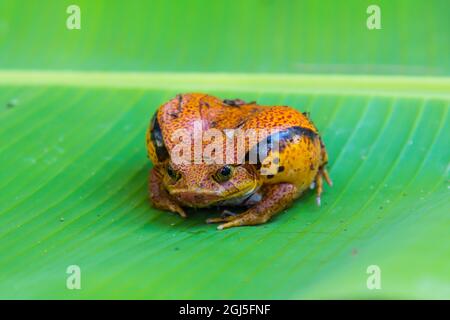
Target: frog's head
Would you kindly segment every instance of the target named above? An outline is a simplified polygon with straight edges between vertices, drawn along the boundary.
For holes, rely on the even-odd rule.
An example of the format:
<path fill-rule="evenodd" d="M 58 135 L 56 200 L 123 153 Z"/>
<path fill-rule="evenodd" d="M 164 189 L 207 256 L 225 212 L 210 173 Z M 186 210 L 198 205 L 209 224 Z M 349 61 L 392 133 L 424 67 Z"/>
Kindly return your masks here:
<path fill-rule="evenodd" d="M 199 208 L 228 203 L 249 197 L 259 188 L 260 182 L 258 172 L 254 166 L 245 164 L 241 165 L 195 164 L 189 164 L 177 165 L 172 162 L 168 162 L 165 167 L 163 181 L 164 187 L 177 201 L 186 206 L 195 207 Z"/>

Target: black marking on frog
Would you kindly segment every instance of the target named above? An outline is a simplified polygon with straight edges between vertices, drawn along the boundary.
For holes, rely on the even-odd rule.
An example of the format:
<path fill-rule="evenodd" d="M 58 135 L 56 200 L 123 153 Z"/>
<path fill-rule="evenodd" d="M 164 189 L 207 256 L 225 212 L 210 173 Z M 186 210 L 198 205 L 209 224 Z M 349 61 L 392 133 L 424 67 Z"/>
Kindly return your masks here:
<path fill-rule="evenodd" d="M 226 105 L 234 107 L 239 107 L 243 105 L 257 104 L 256 103 L 256 101 L 253 101 L 248 103 L 241 99 L 224 99 L 223 101 Z"/>
<path fill-rule="evenodd" d="M 151 121 L 150 130 L 150 138 L 155 148 L 156 154 L 158 161 L 162 162 L 165 160 L 169 158 L 169 154 L 165 145 L 162 132 L 157 117 L 157 113 L 156 111 Z"/>
<path fill-rule="evenodd" d="M 178 113 L 181 113 L 182 111 L 183 100 L 183 96 L 184 95 L 180 94 L 178 96 L 177 94 L 178 103 L 177 107 L 178 109 Z"/>
<path fill-rule="evenodd" d="M 245 158 L 245 163 L 255 159 L 250 159 L 250 154 L 257 155 L 257 163 L 261 163 L 270 153 L 274 147 L 278 144 L 278 150 L 281 152 L 287 147 L 289 143 L 292 143 L 295 139 L 303 137 L 307 138 L 310 142 L 317 138 L 318 134 L 311 129 L 298 126 L 293 126 L 267 136 L 267 137 L 262 139 L 246 153 Z"/>

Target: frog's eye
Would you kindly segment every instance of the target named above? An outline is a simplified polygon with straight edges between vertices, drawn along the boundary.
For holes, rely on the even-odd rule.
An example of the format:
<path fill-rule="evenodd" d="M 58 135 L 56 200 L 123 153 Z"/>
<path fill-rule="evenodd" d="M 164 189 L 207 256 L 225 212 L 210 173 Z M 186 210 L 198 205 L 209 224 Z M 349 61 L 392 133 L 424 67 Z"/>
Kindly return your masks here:
<path fill-rule="evenodd" d="M 179 172 L 178 172 L 174 169 L 173 168 L 170 164 L 168 164 L 167 169 L 167 173 L 169 176 L 171 178 L 176 181 L 180 179 L 181 176 Z"/>
<path fill-rule="evenodd" d="M 233 167 L 229 165 L 225 165 L 216 172 L 213 177 L 218 182 L 224 182 L 230 179 L 233 173 L 234 168 Z"/>

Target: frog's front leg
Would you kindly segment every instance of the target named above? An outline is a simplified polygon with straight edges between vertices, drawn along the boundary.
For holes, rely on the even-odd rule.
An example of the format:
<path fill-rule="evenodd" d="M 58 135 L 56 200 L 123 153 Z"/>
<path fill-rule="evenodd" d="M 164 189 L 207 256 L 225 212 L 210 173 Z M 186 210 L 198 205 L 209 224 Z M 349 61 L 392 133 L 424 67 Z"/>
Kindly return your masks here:
<path fill-rule="evenodd" d="M 255 225 L 262 224 L 268 221 L 271 217 L 280 212 L 292 203 L 292 202 L 298 195 L 298 190 L 295 185 L 288 183 L 281 183 L 265 186 L 263 199 L 257 204 L 246 211 L 238 215 L 207 219 L 207 223 L 211 223 L 226 222 L 218 226 L 219 230 L 232 227 L 250 225 Z"/>
<path fill-rule="evenodd" d="M 172 212 L 178 213 L 181 217 L 186 218 L 187 216 L 183 209 L 172 199 L 168 192 L 164 189 L 162 181 L 162 173 L 160 172 L 160 168 L 156 166 L 150 170 L 149 179 L 149 193 L 150 199 L 154 207 L 158 209 L 171 211 Z"/>

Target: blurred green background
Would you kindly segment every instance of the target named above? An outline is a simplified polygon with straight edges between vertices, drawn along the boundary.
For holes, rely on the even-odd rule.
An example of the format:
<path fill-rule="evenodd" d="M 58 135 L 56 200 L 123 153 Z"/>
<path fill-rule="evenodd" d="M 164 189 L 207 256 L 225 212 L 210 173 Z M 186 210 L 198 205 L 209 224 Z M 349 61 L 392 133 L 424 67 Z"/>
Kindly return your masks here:
<path fill-rule="evenodd" d="M 46 0 L 37 2 L 3 0 L 0 4 L 0 67 L 4 69 L 62 69 L 95 70 L 174 71 L 207 72 L 274 72 L 289 73 L 308 72 L 335 73 L 448 75 L 450 71 L 448 31 L 450 27 L 448 16 L 449 4 L 448 0 L 418 1 L 371 1 L 361 0 L 339 1 L 246 0 L 212 1 L 196 0 L 154 1 L 130 0 L 125 3 L 120 0 L 101 1 L 97 0 L 58 1 Z M 82 10 L 82 32 L 65 29 L 66 8 L 73 3 L 79 5 Z M 372 3 L 381 7 L 382 30 L 370 31 L 366 28 L 366 9 Z"/>
<path fill-rule="evenodd" d="M 209 299 L 265 298 L 278 299 L 323 298 L 450 298 L 450 231 L 449 164 L 450 38 L 449 1 L 272 1 L 268 0 L 224 1 L 145 1 L 137 0 L 35 1 L 1 0 L 0 11 L 0 298 L 176 298 Z M 310 112 L 324 139 L 330 154 L 330 171 L 336 186 L 325 190 L 322 208 L 315 207 L 314 196 L 308 193 L 285 212 L 264 226 L 236 228 L 220 232 L 203 221 L 216 212 L 204 211 L 194 213 L 186 220 L 150 207 L 147 198 L 147 175 L 150 165 L 145 152 L 145 129 L 154 110 L 176 93 L 202 90 L 228 99 L 238 97 L 266 104 L 288 105 Z M 66 267 L 76 264 L 81 268 L 81 290 L 66 289 Z M 380 5 L 382 30 L 367 30 L 367 8 L 371 4 Z M 81 30 L 66 29 L 67 7 L 76 3 L 81 9 Z M 381 290 L 369 290 L 366 284 L 370 264 L 381 267 Z"/>

